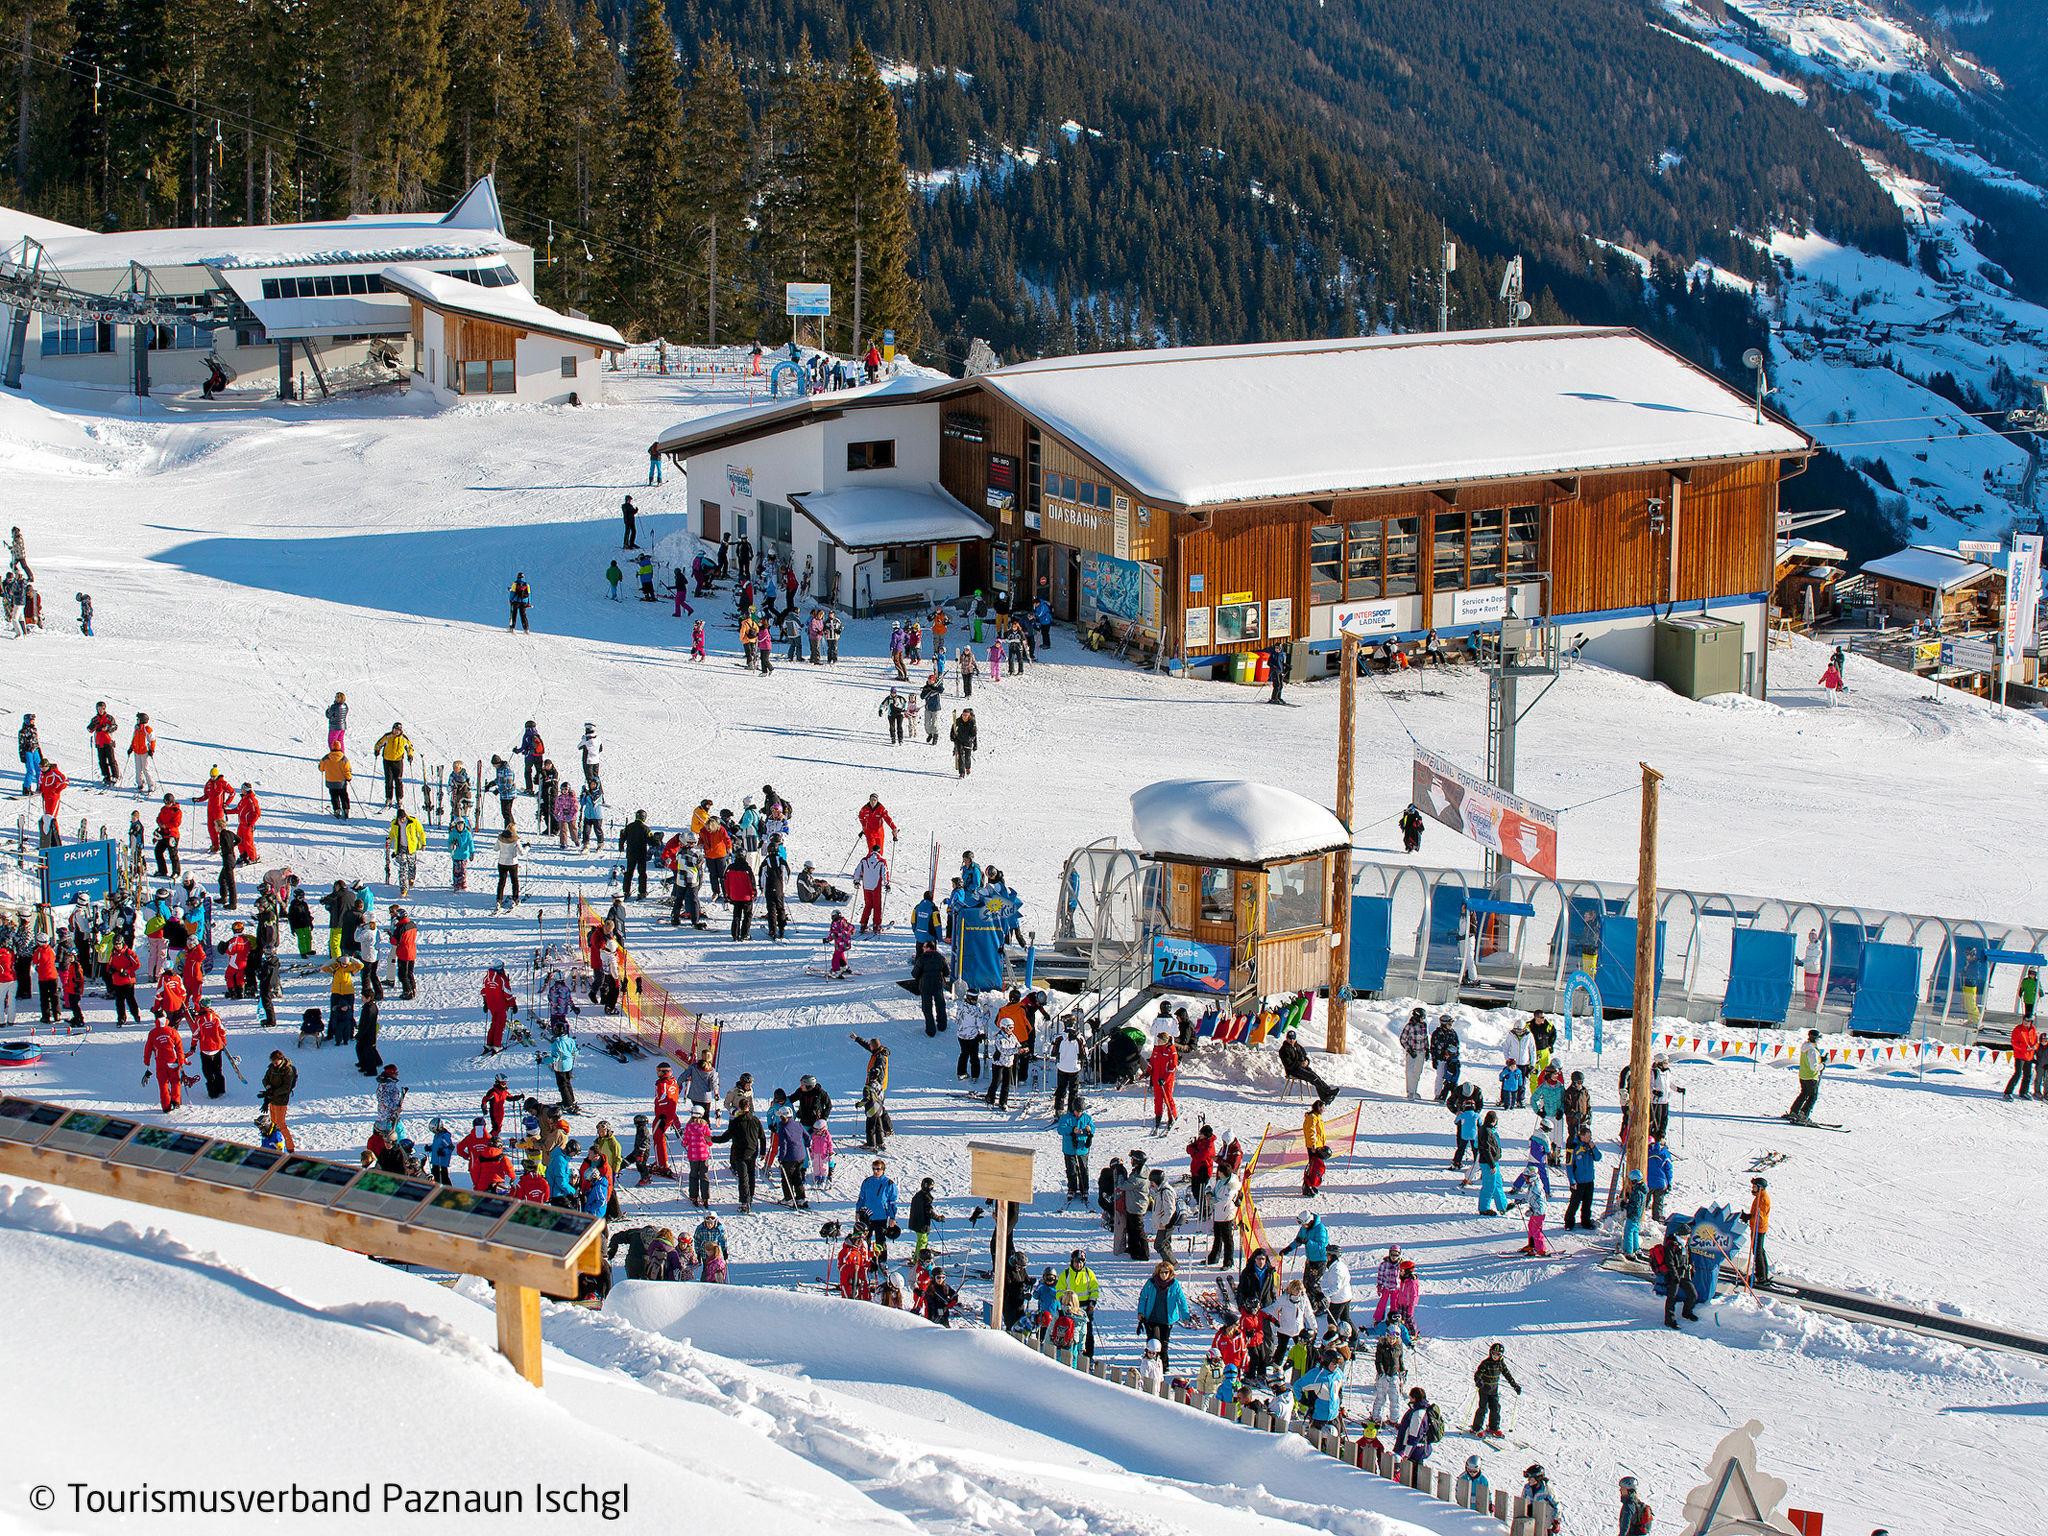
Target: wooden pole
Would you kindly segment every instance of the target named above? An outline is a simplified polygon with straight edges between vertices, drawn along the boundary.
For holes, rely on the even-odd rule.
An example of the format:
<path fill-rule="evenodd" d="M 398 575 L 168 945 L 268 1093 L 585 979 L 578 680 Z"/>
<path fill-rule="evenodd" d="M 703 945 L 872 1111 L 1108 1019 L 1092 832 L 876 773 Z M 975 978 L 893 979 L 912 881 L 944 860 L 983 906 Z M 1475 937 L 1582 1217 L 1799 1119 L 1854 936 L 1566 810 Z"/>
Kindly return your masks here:
<path fill-rule="evenodd" d="M 1345 1054 L 1348 1049 L 1346 1006 L 1351 942 L 1350 927 L 1351 849 L 1348 835 L 1346 844 L 1335 856 L 1332 900 L 1334 904 L 1328 1020 L 1326 1026 L 1326 1050 L 1332 1054 Z M 1337 757 L 1336 815 L 1348 833 L 1352 830 L 1358 637 L 1348 632 L 1342 635 L 1340 654 L 1340 691 Z"/>
<path fill-rule="evenodd" d="M 1007 1269 L 1008 1201 L 997 1197 L 995 1204 L 995 1239 L 992 1278 L 993 1309 L 989 1326 L 999 1332 L 1003 1331 L 1006 1273 Z"/>
<path fill-rule="evenodd" d="M 542 1385 L 542 1336 L 540 1310 L 540 1293 L 532 1287 L 499 1282 L 495 1284 L 498 1347 L 523 1378 L 536 1387 Z"/>
<path fill-rule="evenodd" d="M 1656 962 L 1658 794 L 1662 774 L 1643 763 L 1637 904 L 1637 938 L 1631 1048 L 1628 1137 L 1625 1152 L 1625 1172 L 1645 1172 L 1646 1166 L 1651 1090 L 1651 1036 Z"/>

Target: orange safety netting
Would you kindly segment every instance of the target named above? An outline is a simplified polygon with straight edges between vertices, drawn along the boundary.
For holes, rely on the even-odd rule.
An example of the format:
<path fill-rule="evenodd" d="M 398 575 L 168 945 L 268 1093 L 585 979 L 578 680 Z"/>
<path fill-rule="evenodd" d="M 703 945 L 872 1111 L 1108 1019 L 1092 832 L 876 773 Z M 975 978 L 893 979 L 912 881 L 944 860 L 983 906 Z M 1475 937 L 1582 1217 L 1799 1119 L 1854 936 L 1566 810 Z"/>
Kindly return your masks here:
<path fill-rule="evenodd" d="M 1253 1159 L 1252 1170 L 1299 1168 L 1307 1162 L 1306 1141 L 1300 1127 L 1277 1129 L 1269 1125 L 1262 1136 L 1259 1155 Z M 1348 1114 L 1325 1122 L 1325 1138 L 1330 1154 L 1349 1156 L 1354 1152 L 1362 1113 L 1362 1102 Z"/>
<path fill-rule="evenodd" d="M 622 1032 L 656 1055 L 665 1055 L 680 1065 L 690 1065 L 706 1049 L 716 1063 L 722 1028 L 687 1007 L 673 992 L 649 975 L 622 944 L 623 961 L 619 1018 L 625 1021 Z M 588 934 L 603 921 L 578 894 L 578 949 L 587 962 L 589 954 Z"/>

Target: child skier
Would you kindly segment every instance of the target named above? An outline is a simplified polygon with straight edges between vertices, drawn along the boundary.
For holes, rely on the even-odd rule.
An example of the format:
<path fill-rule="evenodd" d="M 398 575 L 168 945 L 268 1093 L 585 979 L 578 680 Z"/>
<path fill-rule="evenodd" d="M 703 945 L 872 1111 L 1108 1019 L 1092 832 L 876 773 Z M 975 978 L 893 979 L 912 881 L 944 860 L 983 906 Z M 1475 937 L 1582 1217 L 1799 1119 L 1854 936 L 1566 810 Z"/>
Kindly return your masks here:
<path fill-rule="evenodd" d="M 828 929 L 828 936 L 831 946 L 831 957 L 827 973 L 835 980 L 852 975 L 849 957 L 850 946 L 854 938 L 854 930 L 843 911 L 834 913 Z"/>

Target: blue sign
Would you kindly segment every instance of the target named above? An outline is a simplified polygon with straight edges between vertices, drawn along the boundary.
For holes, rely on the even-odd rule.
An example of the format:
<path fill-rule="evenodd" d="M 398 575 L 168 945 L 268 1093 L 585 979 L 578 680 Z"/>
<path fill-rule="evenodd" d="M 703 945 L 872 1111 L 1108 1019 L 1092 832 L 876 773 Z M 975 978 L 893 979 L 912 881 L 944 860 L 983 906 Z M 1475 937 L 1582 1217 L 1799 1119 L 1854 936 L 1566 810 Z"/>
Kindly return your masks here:
<path fill-rule="evenodd" d="M 1690 1219 L 1690 1230 L 1685 1239 L 1692 1263 L 1692 1277 L 1698 1301 L 1702 1303 L 1713 1299 L 1721 1266 L 1736 1249 L 1747 1242 L 1747 1218 L 1724 1205 L 1699 1208 Z M 1671 1226 L 1689 1220 L 1682 1215 L 1674 1215 L 1666 1224 L 1666 1242 L 1672 1241 Z"/>
<path fill-rule="evenodd" d="M 830 283 L 812 283 L 790 282 L 785 284 L 786 298 L 785 313 L 790 316 L 829 316 L 832 311 L 832 293 Z"/>
<path fill-rule="evenodd" d="M 1157 935 L 1154 940 L 1151 975 L 1155 985 L 1188 992 L 1223 995 L 1228 993 L 1232 952 L 1230 947 L 1167 935 Z"/>
<path fill-rule="evenodd" d="M 68 904 L 81 895 L 90 900 L 98 900 L 113 894 L 117 881 L 119 844 L 111 839 L 55 846 L 43 850 L 43 901 L 52 906 Z"/>

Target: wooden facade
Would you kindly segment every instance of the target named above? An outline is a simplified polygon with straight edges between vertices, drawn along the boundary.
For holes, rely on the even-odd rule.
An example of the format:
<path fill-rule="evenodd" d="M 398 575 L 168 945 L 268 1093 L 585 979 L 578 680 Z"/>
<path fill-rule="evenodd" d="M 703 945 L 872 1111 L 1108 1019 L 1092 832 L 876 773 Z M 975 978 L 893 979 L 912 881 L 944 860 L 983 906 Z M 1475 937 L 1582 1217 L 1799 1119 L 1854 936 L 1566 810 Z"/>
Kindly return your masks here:
<path fill-rule="evenodd" d="M 1285 870 L 1301 864 L 1313 865 L 1306 887 L 1321 898 L 1310 917 L 1299 912 L 1286 920 L 1276 917 L 1268 902 L 1269 868 L 1197 864 L 1161 858 L 1166 897 L 1164 930 L 1171 935 L 1231 950 L 1230 995 L 1234 996 L 1320 990 L 1328 985 L 1332 950 L 1330 937 L 1335 887 L 1334 856 L 1320 853 L 1275 861 L 1271 868 Z"/>
<path fill-rule="evenodd" d="M 1259 648 L 1277 639 L 1329 639 L 1329 616 L 1317 610 L 1388 597 L 1420 597 L 1534 584 L 1540 608 L 1555 618 L 1598 618 L 1705 600 L 1765 599 L 1772 587 L 1780 461 L 1773 457 L 1538 480 L 1462 483 L 1367 495 L 1260 501 L 1198 509 L 1148 504 L 1109 470 L 971 378 L 943 403 L 942 481 L 946 489 L 997 526 L 993 585 L 1020 605 L 1046 595 L 1061 619 L 1077 618 L 1080 559 L 1090 553 L 1151 566 L 1163 596 L 1161 623 L 1168 655 L 1198 656 Z M 1412 629 L 1457 627 L 1429 601 Z M 997 477 L 1016 481 L 1010 496 L 991 496 L 991 464 Z M 1328 555 L 1342 541 L 1342 572 L 1333 589 Z"/>

